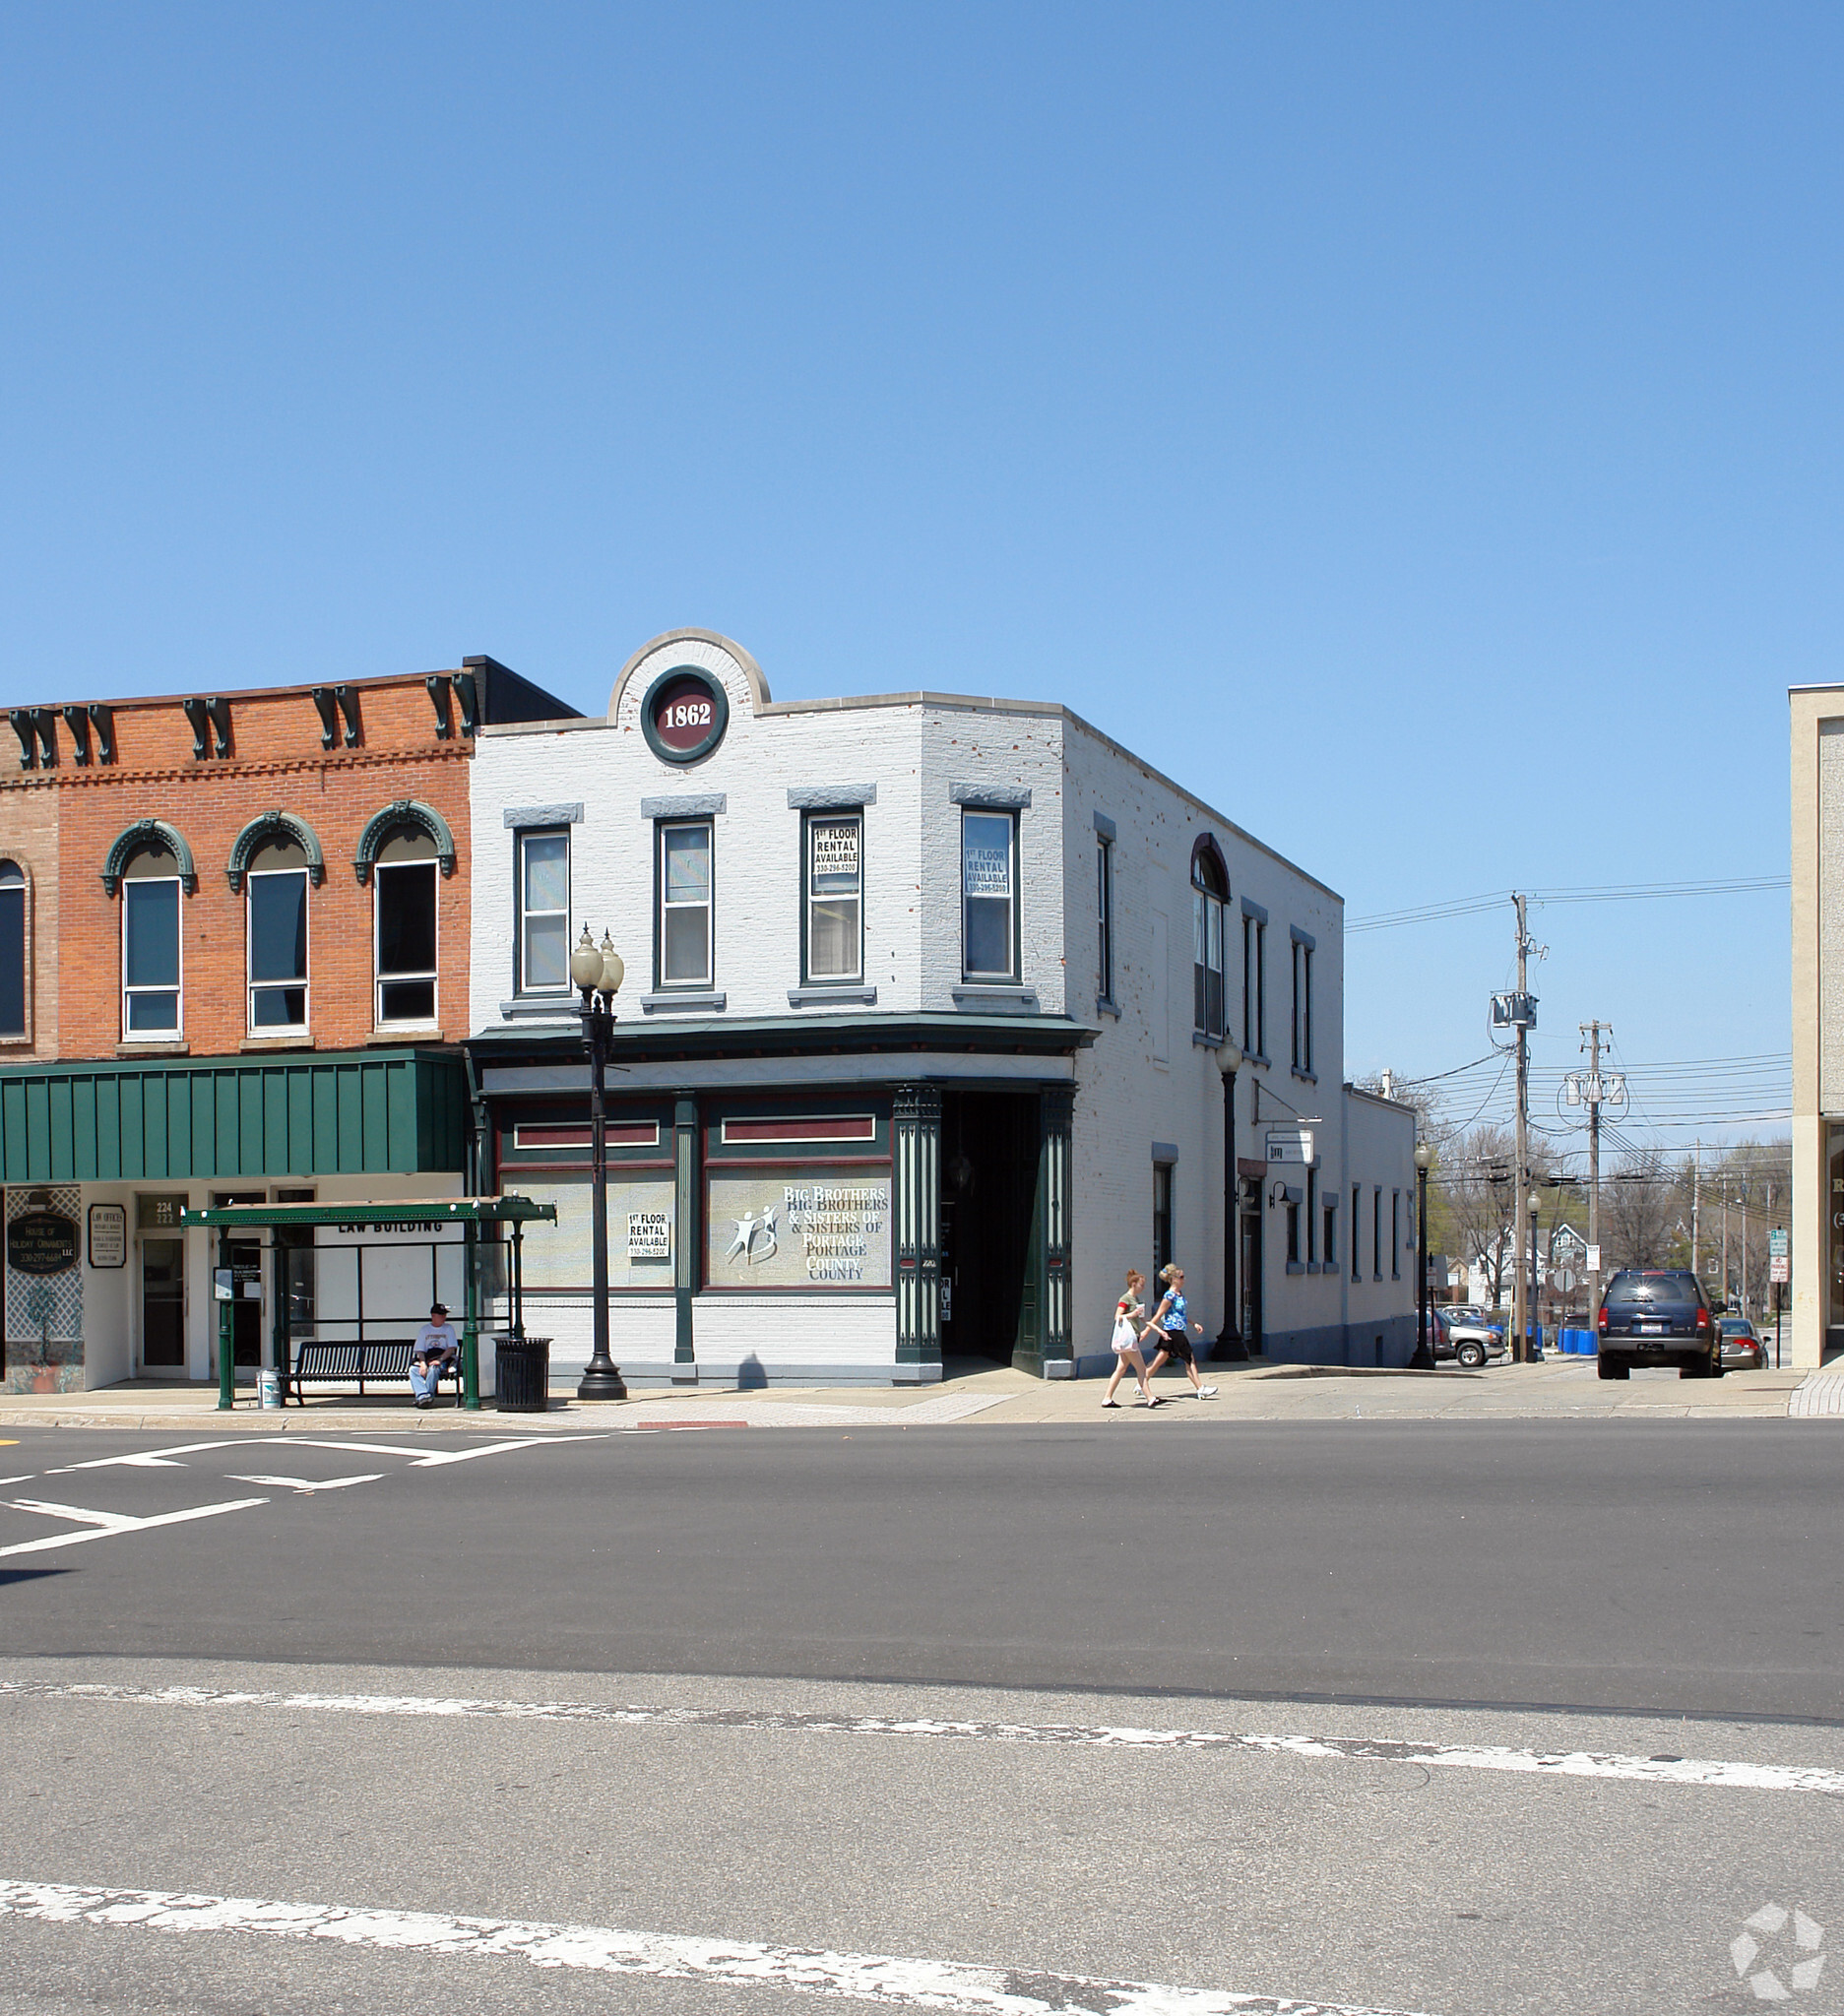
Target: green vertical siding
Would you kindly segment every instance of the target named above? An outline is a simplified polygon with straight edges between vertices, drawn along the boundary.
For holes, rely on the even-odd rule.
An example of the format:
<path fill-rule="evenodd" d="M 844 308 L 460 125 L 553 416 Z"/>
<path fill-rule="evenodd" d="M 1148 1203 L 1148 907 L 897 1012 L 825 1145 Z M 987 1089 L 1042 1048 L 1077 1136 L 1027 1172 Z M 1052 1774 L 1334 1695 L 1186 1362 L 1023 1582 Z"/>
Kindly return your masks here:
<path fill-rule="evenodd" d="M 150 1180 L 460 1170 L 463 1166 L 466 1102 L 463 1068 L 456 1058 L 406 1051 L 279 1063 L 275 1061 L 47 1066 L 0 1072 L 0 1171 L 8 1182 Z"/>

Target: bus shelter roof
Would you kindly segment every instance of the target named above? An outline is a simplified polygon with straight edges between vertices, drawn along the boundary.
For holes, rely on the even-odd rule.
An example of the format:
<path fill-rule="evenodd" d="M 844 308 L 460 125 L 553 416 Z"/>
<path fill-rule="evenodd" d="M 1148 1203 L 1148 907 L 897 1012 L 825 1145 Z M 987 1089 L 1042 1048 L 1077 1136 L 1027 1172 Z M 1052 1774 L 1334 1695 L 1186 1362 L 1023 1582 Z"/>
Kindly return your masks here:
<path fill-rule="evenodd" d="M 238 1205 L 182 1211 L 179 1223 L 183 1228 L 216 1227 L 228 1228 L 329 1225 L 359 1228 L 408 1228 L 556 1221 L 556 1206 L 512 1194 L 493 1197 Z"/>

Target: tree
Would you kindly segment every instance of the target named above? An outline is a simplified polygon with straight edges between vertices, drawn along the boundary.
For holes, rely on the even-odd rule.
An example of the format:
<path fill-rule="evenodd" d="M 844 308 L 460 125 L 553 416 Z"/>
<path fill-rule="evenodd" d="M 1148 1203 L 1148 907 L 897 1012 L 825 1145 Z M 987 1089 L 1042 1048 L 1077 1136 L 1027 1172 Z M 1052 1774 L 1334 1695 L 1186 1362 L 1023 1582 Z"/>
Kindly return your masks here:
<path fill-rule="evenodd" d="M 1640 1150 L 1626 1156 L 1603 1181 L 1600 1210 L 1604 1277 L 1621 1268 L 1655 1269 L 1674 1265 L 1682 1216 L 1679 1193 L 1683 1172 L 1674 1172 L 1658 1150 Z"/>

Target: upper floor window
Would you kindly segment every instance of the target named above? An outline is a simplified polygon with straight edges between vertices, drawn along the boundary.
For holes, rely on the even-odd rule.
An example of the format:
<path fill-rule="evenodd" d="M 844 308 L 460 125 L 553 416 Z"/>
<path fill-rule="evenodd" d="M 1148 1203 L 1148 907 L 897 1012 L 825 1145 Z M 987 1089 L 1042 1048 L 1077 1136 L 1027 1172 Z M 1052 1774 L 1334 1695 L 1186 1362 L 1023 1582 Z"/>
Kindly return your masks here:
<path fill-rule="evenodd" d="M 181 867 L 177 858 L 162 846 L 144 847 L 123 871 L 122 1031 L 125 1040 L 176 1039 L 182 1031 L 182 963 L 180 937 Z"/>
<path fill-rule="evenodd" d="M 437 845 L 422 828 L 405 826 L 390 835 L 379 851 L 374 873 L 376 1006 L 377 1024 L 433 1024 L 437 1018 Z"/>
<path fill-rule="evenodd" d="M 1098 993 L 1101 1001 L 1112 1003 L 1113 996 L 1113 843 L 1109 836 L 1097 833 Z"/>
<path fill-rule="evenodd" d="M 248 1028 L 255 1034 L 305 1030 L 308 1019 L 308 864 L 301 847 L 290 843 L 266 846 L 256 854 L 246 875 Z"/>
<path fill-rule="evenodd" d="M 1361 1213 L 1362 1185 L 1353 1184 L 1351 1193 L 1352 1209 L 1351 1223 L 1353 1228 L 1350 1242 L 1350 1259 L 1351 1279 L 1355 1282 L 1361 1280 Z"/>
<path fill-rule="evenodd" d="M 853 980 L 862 976 L 862 814 L 809 813 L 804 817 L 805 894 L 804 906 L 805 977 L 812 981 Z"/>
<path fill-rule="evenodd" d="M 1207 1036 L 1220 1039 L 1225 1033 L 1225 907 L 1229 893 L 1227 875 L 1220 855 L 1212 843 L 1202 839 L 1193 850 L 1191 873 L 1192 887 L 1194 976 L 1194 1029 Z"/>
<path fill-rule="evenodd" d="M 1293 984 L 1292 1068 L 1303 1075 L 1311 1075 L 1313 1071 L 1312 979 L 1313 942 L 1296 929 L 1293 935 Z"/>
<path fill-rule="evenodd" d="M 518 911 L 517 927 L 518 960 L 517 990 L 522 993 L 568 992 L 570 879 L 569 835 L 567 827 L 551 830 L 523 830 L 516 835 Z"/>
<path fill-rule="evenodd" d="M 1265 1038 L 1265 920 L 1245 912 L 1242 918 L 1242 1049 L 1251 1056 L 1264 1059 L 1267 1055 Z"/>
<path fill-rule="evenodd" d="M 659 874 L 658 975 L 660 986 L 710 985 L 713 976 L 713 830 L 710 821 L 661 823 L 659 827 Z"/>
<path fill-rule="evenodd" d="M 1016 882 L 1017 821 L 1015 813 L 966 809 L 962 813 L 963 977 L 1012 981 L 1018 977 Z"/>
<path fill-rule="evenodd" d="M 28 1033 L 28 929 L 27 909 L 28 887 L 24 871 L 16 861 L 0 859 L 0 1038 L 24 1038 Z"/>

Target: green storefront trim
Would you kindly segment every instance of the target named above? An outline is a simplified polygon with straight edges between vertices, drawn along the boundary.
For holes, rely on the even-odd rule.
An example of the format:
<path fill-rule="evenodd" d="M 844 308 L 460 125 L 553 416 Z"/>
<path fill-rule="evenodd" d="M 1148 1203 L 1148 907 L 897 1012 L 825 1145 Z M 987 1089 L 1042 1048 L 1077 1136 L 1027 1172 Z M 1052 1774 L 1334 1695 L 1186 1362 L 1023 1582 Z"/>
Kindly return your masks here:
<path fill-rule="evenodd" d="M 405 1048 L 298 1059 L 198 1060 L 164 1066 L 139 1062 L 49 1065 L 0 1071 L 0 1177 L 9 1183 L 164 1180 L 461 1171 L 469 1107 L 465 1071 L 459 1056 Z"/>

